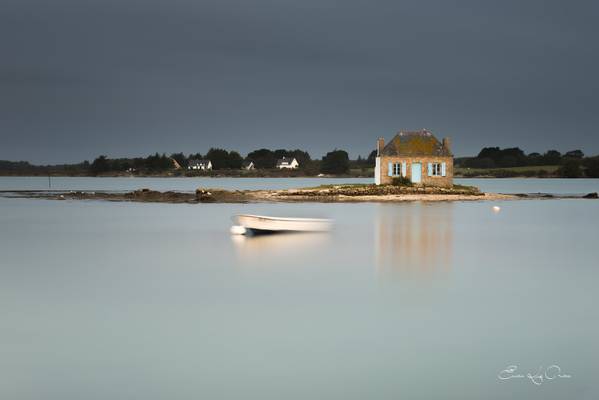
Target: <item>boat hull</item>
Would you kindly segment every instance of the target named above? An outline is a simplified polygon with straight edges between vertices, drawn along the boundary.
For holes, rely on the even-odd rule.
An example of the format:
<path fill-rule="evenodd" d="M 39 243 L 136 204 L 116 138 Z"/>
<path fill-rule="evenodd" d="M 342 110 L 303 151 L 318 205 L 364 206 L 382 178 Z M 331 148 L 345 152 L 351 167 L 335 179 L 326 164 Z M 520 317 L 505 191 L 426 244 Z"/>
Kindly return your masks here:
<path fill-rule="evenodd" d="M 237 224 L 251 230 L 269 232 L 320 232 L 329 231 L 332 226 L 331 220 L 325 219 L 303 218 L 286 218 L 251 215 L 244 214 L 235 216 L 235 220 Z"/>

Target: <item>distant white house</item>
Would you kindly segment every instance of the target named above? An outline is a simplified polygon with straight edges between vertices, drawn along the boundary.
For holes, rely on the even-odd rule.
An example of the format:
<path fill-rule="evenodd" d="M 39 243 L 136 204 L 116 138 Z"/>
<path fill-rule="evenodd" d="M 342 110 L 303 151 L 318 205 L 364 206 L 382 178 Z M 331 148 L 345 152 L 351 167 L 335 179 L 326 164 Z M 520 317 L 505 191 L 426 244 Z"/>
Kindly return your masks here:
<path fill-rule="evenodd" d="M 212 170 L 212 164 L 210 160 L 206 160 L 190 159 L 188 162 L 188 170 Z"/>
<path fill-rule="evenodd" d="M 249 170 L 253 170 L 255 169 L 255 165 L 253 161 L 244 161 L 242 165 L 242 169 Z"/>
<path fill-rule="evenodd" d="M 276 168 L 281 169 L 295 169 L 299 167 L 299 165 L 298 161 L 294 158 L 282 157 L 284 158 L 279 159 L 276 164 Z"/>

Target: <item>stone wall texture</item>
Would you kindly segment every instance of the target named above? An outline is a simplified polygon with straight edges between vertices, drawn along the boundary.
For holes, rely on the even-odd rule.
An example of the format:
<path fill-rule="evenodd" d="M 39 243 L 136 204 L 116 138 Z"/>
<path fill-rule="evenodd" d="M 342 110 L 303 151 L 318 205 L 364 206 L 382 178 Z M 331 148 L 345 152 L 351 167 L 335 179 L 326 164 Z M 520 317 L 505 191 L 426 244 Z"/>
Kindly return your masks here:
<path fill-rule="evenodd" d="M 421 163 L 421 183 L 413 183 L 416 185 L 425 186 L 448 187 L 452 187 L 454 170 L 453 165 L 453 157 L 433 156 L 382 156 L 380 159 L 380 164 L 381 184 L 391 184 L 394 176 L 388 176 L 388 169 L 389 163 L 401 163 L 406 161 L 406 177 L 412 181 L 412 163 Z M 446 176 L 428 176 L 428 163 L 442 163 L 446 163 Z"/>

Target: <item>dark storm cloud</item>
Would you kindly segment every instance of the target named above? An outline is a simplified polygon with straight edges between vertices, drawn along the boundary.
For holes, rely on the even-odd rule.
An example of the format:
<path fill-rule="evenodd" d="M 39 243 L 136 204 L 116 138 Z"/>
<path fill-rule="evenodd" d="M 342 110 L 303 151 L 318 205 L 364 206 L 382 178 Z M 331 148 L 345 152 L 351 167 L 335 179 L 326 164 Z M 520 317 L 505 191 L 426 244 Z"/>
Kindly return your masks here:
<path fill-rule="evenodd" d="M 473 154 L 485 145 L 520 146 L 529 151 L 581 148 L 589 153 L 599 153 L 597 101 L 599 55 L 595 38 L 599 33 L 595 23 L 599 9 L 593 2 L 511 1 L 305 1 L 156 1 L 48 1 L 8 0 L 0 11 L 0 159 L 28 159 L 38 162 L 76 161 L 103 153 L 113 156 L 138 155 L 156 151 L 204 152 L 213 145 L 247 151 L 260 147 L 307 148 L 315 157 L 334 147 L 346 148 L 354 155 L 367 155 L 378 135 L 389 137 L 398 129 L 428 128 L 440 135 L 452 135 L 456 154 Z"/>

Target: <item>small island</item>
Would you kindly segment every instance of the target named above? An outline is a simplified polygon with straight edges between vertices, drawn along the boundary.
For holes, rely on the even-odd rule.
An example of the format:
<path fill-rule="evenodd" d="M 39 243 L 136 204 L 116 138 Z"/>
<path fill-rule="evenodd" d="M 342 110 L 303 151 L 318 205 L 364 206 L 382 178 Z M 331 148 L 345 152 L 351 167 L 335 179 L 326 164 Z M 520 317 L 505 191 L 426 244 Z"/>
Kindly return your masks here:
<path fill-rule="evenodd" d="M 146 188 L 128 192 L 92 191 L 60 191 L 42 190 L 0 191 L 0 196 L 15 198 L 28 198 L 54 200 L 93 200 L 127 202 L 188 204 L 214 203 L 301 202 L 320 202 L 324 203 L 347 202 L 408 202 L 412 201 L 435 202 L 458 201 L 519 200 L 530 199 L 598 199 L 597 192 L 584 195 L 556 195 L 540 193 L 532 194 L 506 194 L 481 192 L 478 188 L 470 186 L 454 185 L 450 188 L 436 187 L 419 187 L 403 185 L 347 184 L 338 185 L 326 185 L 310 188 L 279 190 L 231 190 L 199 188 L 195 192 L 155 191 Z"/>

